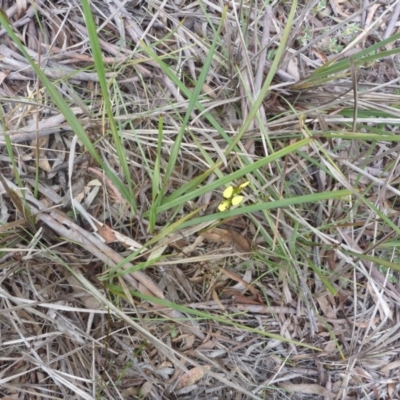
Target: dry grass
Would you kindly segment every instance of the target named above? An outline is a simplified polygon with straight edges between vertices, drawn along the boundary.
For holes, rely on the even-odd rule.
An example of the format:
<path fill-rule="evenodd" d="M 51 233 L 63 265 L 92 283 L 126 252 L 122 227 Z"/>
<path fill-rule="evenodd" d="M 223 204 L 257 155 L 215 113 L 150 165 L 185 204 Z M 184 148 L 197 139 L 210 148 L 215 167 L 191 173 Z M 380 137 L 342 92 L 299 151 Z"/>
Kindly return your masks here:
<path fill-rule="evenodd" d="M 3 398 L 33 399 L 399 399 L 400 385 L 398 194 L 400 148 L 396 134 L 400 121 L 398 30 L 399 0 L 384 2 L 302 2 L 278 1 L 268 5 L 256 1 L 237 3 L 209 2 L 117 0 L 92 2 L 72 0 L 27 2 L 3 0 L 2 7 L 18 37 L 6 30 L 0 30 L 1 179 L 0 216 L 0 393 Z M 248 181 L 242 204 L 235 209 L 218 212 L 224 187 Z M 44 77 L 30 65 L 29 56 L 39 65 Z M 19 37 L 28 53 L 18 46 Z"/>

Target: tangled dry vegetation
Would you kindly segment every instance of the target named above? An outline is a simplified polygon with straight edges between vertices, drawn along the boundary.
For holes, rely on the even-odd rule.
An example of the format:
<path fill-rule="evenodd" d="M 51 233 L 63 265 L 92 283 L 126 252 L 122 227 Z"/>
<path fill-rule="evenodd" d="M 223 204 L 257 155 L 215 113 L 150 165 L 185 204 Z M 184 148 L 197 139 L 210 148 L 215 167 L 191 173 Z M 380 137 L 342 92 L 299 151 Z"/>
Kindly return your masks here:
<path fill-rule="evenodd" d="M 398 211 L 400 97 L 398 93 L 398 53 L 400 1 L 245 1 L 241 2 L 165 0 L 60 1 L 1 1 L 1 8 L 14 28 L 13 34 L 3 16 L 0 36 L 1 171 L 0 338 L 0 392 L 3 399 L 398 399 L 400 382 Z M 217 211 L 225 188 L 247 182 L 239 205 L 229 210 L 230 194 L 226 210 Z"/>

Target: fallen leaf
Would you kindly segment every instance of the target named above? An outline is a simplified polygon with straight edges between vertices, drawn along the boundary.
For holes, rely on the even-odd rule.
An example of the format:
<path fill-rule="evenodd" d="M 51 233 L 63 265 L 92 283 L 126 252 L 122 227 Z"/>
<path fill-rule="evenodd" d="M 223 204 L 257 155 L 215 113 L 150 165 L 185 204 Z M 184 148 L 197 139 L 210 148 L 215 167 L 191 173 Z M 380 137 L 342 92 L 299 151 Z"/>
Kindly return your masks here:
<path fill-rule="evenodd" d="M 112 229 L 108 226 L 104 224 L 102 226 L 98 227 L 98 234 L 104 239 L 106 244 L 112 243 L 116 241 L 116 238 L 114 233 Z"/>
<path fill-rule="evenodd" d="M 228 298 L 235 304 L 245 304 L 260 305 L 260 302 L 258 301 L 245 296 L 237 290 L 233 289 L 228 289 L 223 291 L 223 298 Z"/>
<path fill-rule="evenodd" d="M 218 228 L 214 228 L 213 230 L 207 231 L 202 232 L 200 235 L 210 242 L 219 243 L 234 244 L 236 248 L 239 252 L 244 252 L 246 253 L 251 251 L 251 247 L 250 242 L 247 238 L 241 235 L 237 232 L 232 230 L 227 230 Z"/>
<path fill-rule="evenodd" d="M 287 71 L 294 79 L 296 81 L 300 80 L 300 75 L 297 63 L 297 59 L 295 58 L 291 58 L 288 63 L 287 67 Z"/>
<path fill-rule="evenodd" d="M 9 71 L 3 70 L 5 71 L 0 72 L 0 85 L 2 84 L 5 79 L 8 75 Z"/>
<path fill-rule="evenodd" d="M 324 52 L 323 52 L 319 49 L 315 47 L 313 47 L 312 50 L 315 55 L 320 59 L 323 64 L 327 63 L 328 62 L 328 58 L 326 56 Z"/>
<path fill-rule="evenodd" d="M 262 303 L 262 298 L 261 296 L 255 288 L 254 286 L 244 280 L 239 276 L 235 273 L 231 271 L 225 269 L 221 269 L 221 270 L 225 275 L 231 279 L 236 281 L 243 285 L 258 301 L 258 304 Z"/>
<path fill-rule="evenodd" d="M 16 0 L 17 11 L 17 15 L 19 19 L 26 10 L 27 8 L 27 1 L 25 0 Z"/>
<path fill-rule="evenodd" d="M 217 292 L 214 290 L 213 289 L 212 294 L 213 299 L 218 306 L 222 311 L 225 311 L 226 309 L 223 305 L 219 299 Z"/>
<path fill-rule="evenodd" d="M 149 394 L 153 387 L 153 385 L 149 382 L 145 382 L 142 386 L 140 392 L 141 398 L 143 398 Z"/>
<path fill-rule="evenodd" d="M 207 240 L 211 242 L 218 243 L 225 243 L 229 244 L 232 243 L 232 237 L 229 233 L 229 231 L 223 229 L 217 228 L 215 228 L 209 231 L 204 231 L 199 235 L 203 237 Z"/>
<path fill-rule="evenodd" d="M 381 372 L 386 372 L 396 368 L 396 369 L 400 367 L 400 360 L 396 360 L 392 362 L 391 362 L 383 367 L 381 368 Z"/>
<path fill-rule="evenodd" d="M 233 242 L 235 246 L 238 251 L 246 253 L 251 252 L 251 246 L 250 242 L 248 238 L 239 234 L 238 232 L 234 231 L 229 231 L 232 237 Z"/>
<path fill-rule="evenodd" d="M 314 395 L 325 396 L 325 398 L 334 398 L 336 395 L 327 389 L 320 385 L 316 384 L 295 384 L 281 383 L 279 386 L 283 389 L 288 391 L 290 392 L 307 394 Z"/>
<path fill-rule="evenodd" d="M 177 385 L 178 389 L 190 386 L 194 384 L 204 376 L 206 371 L 211 369 L 211 365 L 206 365 L 202 367 L 195 367 L 193 368 L 188 372 L 181 376 Z"/>

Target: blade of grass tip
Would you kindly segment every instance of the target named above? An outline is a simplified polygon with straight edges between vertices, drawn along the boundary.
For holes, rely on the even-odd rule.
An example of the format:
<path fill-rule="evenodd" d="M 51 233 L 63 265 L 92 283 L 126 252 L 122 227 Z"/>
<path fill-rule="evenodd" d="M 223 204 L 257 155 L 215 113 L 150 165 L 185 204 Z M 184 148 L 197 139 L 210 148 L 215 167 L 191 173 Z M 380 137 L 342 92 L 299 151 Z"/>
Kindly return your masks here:
<path fill-rule="evenodd" d="M 343 253 L 355 257 L 357 261 L 358 259 L 371 261 L 377 265 L 381 265 L 390 269 L 400 272 L 400 265 L 396 263 L 391 262 L 378 257 L 371 256 L 366 254 L 353 252 L 348 250 L 342 249 Z"/>
<path fill-rule="evenodd" d="M 130 256 L 128 256 L 112 268 L 103 273 L 103 275 L 97 277 L 101 281 L 105 281 L 114 279 L 114 278 L 133 273 L 137 271 L 143 270 L 154 265 L 156 263 L 166 257 L 164 256 L 159 256 L 152 259 L 141 262 L 138 262 L 132 265 L 132 267 L 124 268 L 125 265 L 131 261 Z"/>
<path fill-rule="evenodd" d="M 124 197 L 133 207 L 132 203 L 129 199 L 130 193 L 128 192 L 123 184 L 108 166 L 103 161 L 96 150 L 79 121 L 57 89 L 38 66 L 30 56 L 11 26 L 4 17 L 4 13 L 0 13 L 0 23 L 4 28 L 18 49 L 27 60 L 38 77 L 45 87 L 51 98 L 65 118 L 72 130 L 74 132 L 90 154 L 100 165 L 108 177 Z"/>
<path fill-rule="evenodd" d="M 335 289 L 329 281 L 325 276 L 321 270 L 310 260 L 308 260 L 308 264 L 311 268 L 317 275 L 320 279 L 323 284 L 332 295 L 336 295 L 338 291 L 338 289 Z"/>
<path fill-rule="evenodd" d="M 400 142 L 400 136 L 395 134 L 389 135 L 372 134 L 358 133 L 352 134 L 354 133 L 342 133 L 344 134 L 334 132 L 332 133 L 323 133 L 319 134 L 321 137 L 329 139 L 339 139 L 355 140 L 353 141 L 360 140 L 368 141 L 393 142 Z"/>
<path fill-rule="evenodd" d="M 307 86 L 307 84 L 311 84 L 319 79 L 331 80 L 336 79 L 335 74 L 349 69 L 350 65 L 350 58 L 346 58 L 336 62 L 330 62 L 321 66 L 317 69 L 308 77 L 292 87 L 297 88 L 301 88 Z M 368 63 L 393 54 L 397 54 L 400 50 L 397 48 L 392 50 L 380 52 L 374 54 L 370 54 L 384 46 L 396 40 L 400 39 L 400 32 L 390 37 L 352 55 L 352 59 L 355 65 L 358 66 L 364 63 Z"/>
<path fill-rule="evenodd" d="M 22 182 L 14 157 L 14 155 L 11 141 L 9 135 L 5 135 L 4 137 L 6 146 L 6 149 L 12 166 L 12 170 L 14 174 L 18 186 L 22 188 L 26 186 L 22 183 Z M 4 116 L 3 109 L 0 103 L 0 119 L 3 131 L 5 133 L 8 129 L 5 123 L 4 122 Z"/>
<path fill-rule="evenodd" d="M 38 196 L 39 187 L 40 171 L 40 150 L 39 127 L 38 128 L 39 121 L 39 117 L 36 111 L 35 120 L 36 128 L 35 151 L 35 182 L 33 190 L 33 195 L 37 200 Z M 39 80 L 36 80 L 35 85 L 35 90 L 38 100 L 40 100 L 40 84 Z M 39 29 L 39 36 L 38 40 L 40 44 L 43 42 L 41 32 Z M 41 53 L 39 50 L 38 55 L 38 65 L 41 65 Z"/>
<path fill-rule="evenodd" d="M 149 219 L 149 231 L 151 234 L 154 232 L 157 215 L 157 207 L 161 202 L 163 198 L 163 193 L 161 189 L 160 181 L 161 163 L 161 154 L 163 138 L 163 117 L 162 113 L 159 117 L 158 131 L 157 154 L 154 167 L 151 178 L 152 180 L 152 203 L 150 208 Z"/>
<path fill-rule="evenodd" d="M 116 151 L 128 188 L 128 197 L 124 199 L 131 204 L 135 214 L 137 210 L 133 186 L 125 150 L 120 137 L 114 117 L 109 94 L 109 88 L 106 79 L 105 71 L 101 49 L 97 33 L 97 27 L 96 27 L 88 0 L 82 0 L 83 11 L 85 17 L 85 21 L 88 33 L 95 66 L 105 104 L 105 107 Z"/>
<path fill-rule="evenodd" d="M 190 118 L 194 110 L 208 74 L 217 44 L 220 39 L 220 35 L 227 13 L 227 6 L 224 6 L 219 27 L 215 35 L 207 56 L 202 68 L 200 75 L 193 91 L 190 97 L 188 106 L 185 114 L 184 119 L 174 143 L 164 177 L 164 181 L 161 190 L 163 196 L 173 171 L 175 167 L 178 156 L 181 149 L 181 143 Z"/>
<path fill-rule="evenodd" d="M 354 110 L 352 128 L 352 129 L 353 134 L 356 130 L 357 125 L 358 105 L 358 86 L 356 68 L 353 61 L 352 57 L 350 57 L 349 61 L 350 63 L 352 80 L 352 84 L 354 100 Z"/>

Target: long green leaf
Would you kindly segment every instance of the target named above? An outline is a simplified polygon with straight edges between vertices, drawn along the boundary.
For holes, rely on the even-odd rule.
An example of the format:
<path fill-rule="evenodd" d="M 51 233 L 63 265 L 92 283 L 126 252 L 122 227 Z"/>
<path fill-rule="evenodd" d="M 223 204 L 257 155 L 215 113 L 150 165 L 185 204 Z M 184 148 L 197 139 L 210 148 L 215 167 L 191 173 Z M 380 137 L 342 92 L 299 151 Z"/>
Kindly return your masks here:
<path fill-rule="evenodd" d="M 89 2 L 88 0 L 82 0 L 82 4 L 92 52 L 96 70 L 100 85 L 107 115 L 116 151 L 128 188 L 128 193 L 125 192 L 127 196 L 125 198 L 131 205 L 134 211 L 136 212 L 136 203 L 128 164 L 125 150 L 119 134 L 117 126 L 114 117 L 109 94 L 109 87 L 106 80 L 105 71 L 101 49 L 97 33 L 97 29 L 94 21 Z"/>
<path fill-rule="evenodd" d="M 226 16 L 227 10 L 227 6 L 225 6 L 222 14 L 221 21 L 205 61 L 201 72 L 195 87 L 189 100 L 189 103 L 182 123 L 177 136 L 174 142 L 165 173 L 162 191 L 164 193 L 176 164 L 179 153 L 181 150 L 181 145 L 184 134 L 187 128 L 188 123 L 197 103 L 205 81 L 207 77 L 218 41 L 220 40 L 220 35 Z"/>
<path fill-rule="evenodd" d="M 346 71 L 350 68 L 350 60 L 348 57 L 339 61 L 333 61 L 318 68 L 312 74 L 295 85 L 294 88 L 299 89 L 310 87 L 316 84 L 333 80 L 338 78 L 335 74 Z M 400 49 L 398 48 L 373 54 L 371 54 L 388 44 L 396 40 L 400 39 L 400 32 L 363 50 L 351 56 L 355 65 L 359 66 L 365 63 L 369 63 L 373 61 L 399 53 Z"/>

